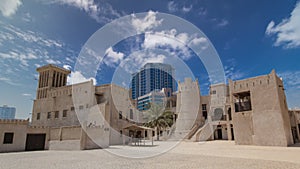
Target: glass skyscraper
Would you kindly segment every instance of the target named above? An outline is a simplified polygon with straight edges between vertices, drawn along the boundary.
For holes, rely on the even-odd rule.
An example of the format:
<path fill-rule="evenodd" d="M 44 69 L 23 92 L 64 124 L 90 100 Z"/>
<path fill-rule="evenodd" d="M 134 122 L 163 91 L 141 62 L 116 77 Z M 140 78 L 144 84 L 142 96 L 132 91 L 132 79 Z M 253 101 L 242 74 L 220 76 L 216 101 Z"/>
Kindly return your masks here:
<path fill-rule="evenodd" d="M 176 90 L 176 83 L 174 77 L 176 76 L 174 75 L 175 71 L 174 69 L 171 65 L 160 63 L 147 63 L 141 68 L 139 72 L 133 74 L 132 77 L 131 83 L 132 99 L 136 99 L 141 96 L 145 95 L 155 90 L 160 90 L 164 88 L 171 89 L 171 93 L 170 94 Z"/>
<path fill-rule="evenodd" d="M 16 108 L 14 107 L 8 107 L 7 105 L 3 105 L 5 106 L 0 107 L 0 119 L 15 119 Z"/>

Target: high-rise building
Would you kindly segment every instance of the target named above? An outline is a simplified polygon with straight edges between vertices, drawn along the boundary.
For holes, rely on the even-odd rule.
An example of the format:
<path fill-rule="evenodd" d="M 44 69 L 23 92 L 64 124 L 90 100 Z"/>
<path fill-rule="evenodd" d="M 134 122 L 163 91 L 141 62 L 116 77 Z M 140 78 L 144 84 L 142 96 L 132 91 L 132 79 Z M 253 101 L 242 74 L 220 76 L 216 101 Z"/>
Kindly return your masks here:
<path fill-rule="evenodd" d="M 139 72 L 133 74 L 132 77 L 131 83 L 132 99 L 136 99 L 141 96 L 143 96 L 155 90 L 162 90 L 163 88 L 170 89 L 172 89 L 171 90 L 170 94 L 176 90 L 176 83 L 174 77 L 174 69 L 171 65 L 160 63 L 147 63 L 141 68 Z"/>
<path fill-rule="evenodd" d="M 5 106 L 0 107 L 0 119 L 15 119 L 16 108 L 14 107 L 8 107 L 7 105 L 3 105 Z"/>

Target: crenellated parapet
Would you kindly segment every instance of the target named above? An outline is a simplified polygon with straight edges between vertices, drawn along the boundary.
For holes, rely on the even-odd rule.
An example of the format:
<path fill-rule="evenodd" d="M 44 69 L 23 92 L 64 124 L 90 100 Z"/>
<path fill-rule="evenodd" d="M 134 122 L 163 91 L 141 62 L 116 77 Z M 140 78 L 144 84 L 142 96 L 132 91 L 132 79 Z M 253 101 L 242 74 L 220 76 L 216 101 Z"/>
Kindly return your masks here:
<path fill-rule="evenodd" d="M 25 125 L 29 124 L 29 119 L 26 120 L 22 119 L 0 119 L 0 124 L 18 124 Z"/>

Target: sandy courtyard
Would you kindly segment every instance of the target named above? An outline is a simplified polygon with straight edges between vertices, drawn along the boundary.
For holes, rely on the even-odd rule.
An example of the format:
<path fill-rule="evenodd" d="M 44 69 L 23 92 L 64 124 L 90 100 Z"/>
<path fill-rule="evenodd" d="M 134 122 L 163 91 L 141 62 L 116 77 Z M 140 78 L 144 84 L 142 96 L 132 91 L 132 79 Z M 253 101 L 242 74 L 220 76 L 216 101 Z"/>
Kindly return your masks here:
<path fill-rule="evenodd" d="M 109 153 L 105 150 L 68 151 L 42 151 L 34 152 L 6 153 L 0 154 L 0 169 L 41 169 L 45 168 L 50 169 L 131 169 L 169 168 L 171 169 L 184 168 L 207 168 L 211 169 L 216 168 L 220 168 L 241 169 L 246 168 L 253 169 L 258 168 L 265 169 L 270 168 L 300 169 L 300 147 L 270 147 L 248 146 L 238 146 L 234 145 L 234 142 L 224 141 L 213 141 L 211 142 L 202 143 L 188 142 L 183 142 L 170 151 L 161 155 L 152 158 L 136 159 L 131 159 L 117 156 Z M 115 152 L 120 151 L 128 151 L 128 149 L 136 148 L 137 147 L 119 146 L 114 146 L 109 149 Z"/>

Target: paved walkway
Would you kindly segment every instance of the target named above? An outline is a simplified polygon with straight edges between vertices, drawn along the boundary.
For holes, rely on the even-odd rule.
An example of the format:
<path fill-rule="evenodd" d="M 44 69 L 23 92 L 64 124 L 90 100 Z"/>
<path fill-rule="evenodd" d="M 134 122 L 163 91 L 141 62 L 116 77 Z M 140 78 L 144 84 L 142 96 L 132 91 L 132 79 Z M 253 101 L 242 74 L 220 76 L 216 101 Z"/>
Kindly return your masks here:
<path fill-rule="evenodd" d="M 213 141 L 211 142 L 202 143 L 188 142 L 182 142 L 175 148 L 168 152 L 161 155 L 150 158 L 136 159 L 132 159 L 120 157 L 107 152 L 107 150 L 70 151 L 48 151 L 32 152 L 12 153 L 0 154 L 0 169 L 45 169 L 103 169 L 141 169 L 164 168 L 174 169 L 185 168 L 198 168 L 217 169 L 221 168 L 240 169 L 246 168 L 253 169 L 281 168 L 288 169 L 300 169 L 300 147 L 270 147 L 248 146 L 236 146 L 233 142 L 223 141 Z M 121 152 L 130 149 L 135 149 L 138 147 L 122 147 L 114 146 L 109 149 Z"/>

